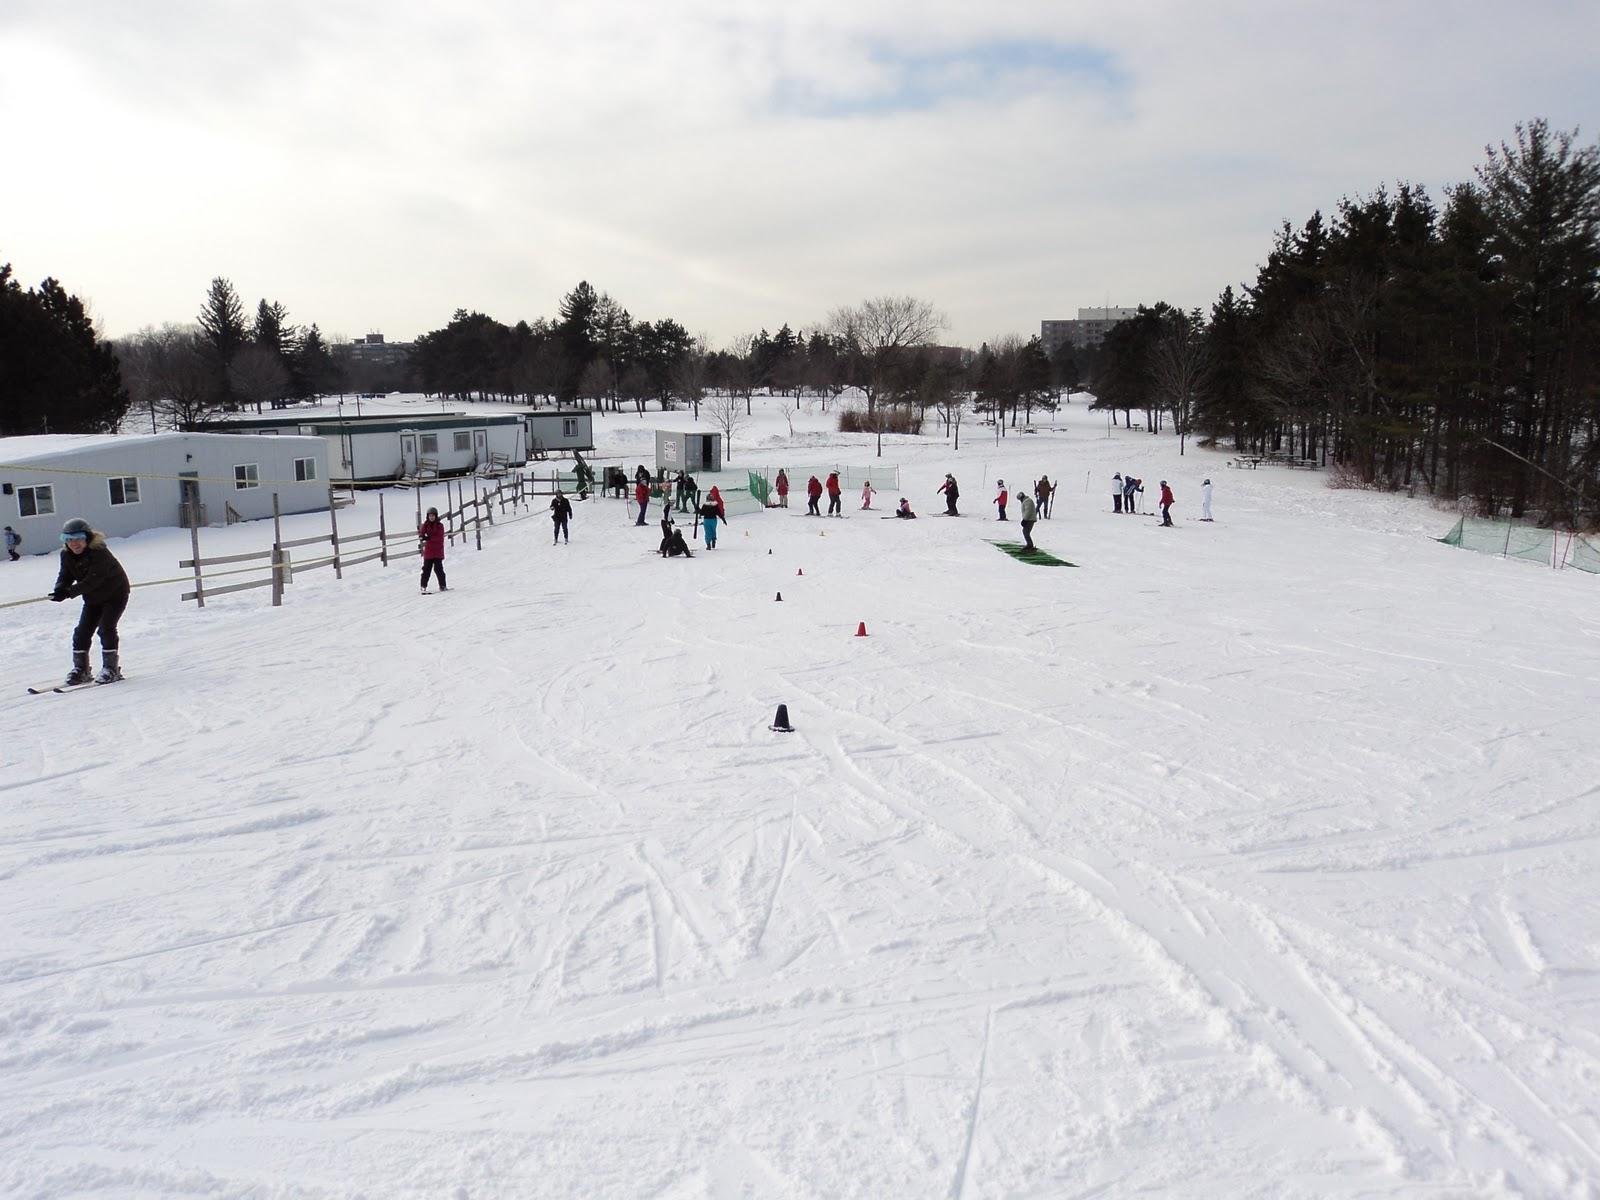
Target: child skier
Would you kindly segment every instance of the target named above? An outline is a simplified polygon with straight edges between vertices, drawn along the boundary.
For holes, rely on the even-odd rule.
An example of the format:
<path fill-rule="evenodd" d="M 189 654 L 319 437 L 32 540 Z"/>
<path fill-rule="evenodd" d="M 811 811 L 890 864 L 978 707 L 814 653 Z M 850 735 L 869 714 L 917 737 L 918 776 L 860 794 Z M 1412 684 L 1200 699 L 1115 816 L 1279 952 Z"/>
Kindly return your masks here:
<path fill-rule="evenodd" d="M 67 520 L 61 534 L 60 571 L 49 598 L 58 603 L 79 595 L 84 603 L 72 637 L 72 668 L 63 686 L 74 686 L 91 682 L 106 684 L 121 680 L 117 624 L 129 601 L 131 586 L 123 568 L 106 545 L 104 535 L 91 529 L 86 520 Z M 100 638 L 103 667 L 98 677 L 90 675 L 89 650 L 96 633 Z"/>
<path fill-rule="evenodd" d="M 443 567 L 445 531 L 436 508 L 429 507 L 424 523 L 418 529 L 419 547 L 423 563 L 420 585 L 422 593 L 427 594 L 430 573 L 437 575 L 440 593 L 447 590 L 445 574 Z"/>

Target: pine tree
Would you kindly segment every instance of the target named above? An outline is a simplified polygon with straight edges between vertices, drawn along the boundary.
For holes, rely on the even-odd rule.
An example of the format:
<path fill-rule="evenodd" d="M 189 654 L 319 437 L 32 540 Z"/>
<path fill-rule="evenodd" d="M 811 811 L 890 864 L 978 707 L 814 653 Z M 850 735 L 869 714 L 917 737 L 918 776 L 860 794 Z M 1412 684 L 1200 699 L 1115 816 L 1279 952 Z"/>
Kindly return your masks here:
<path fill-rule="evenodd" d="M 11 264 L 0 264 L 0 435 L 58 432 L 108 432 L 116 429 L 130 402 L 112 347 L 99 340 L 83 304 L 52 278 L 25 292 L 12 277 Z"/>
<path fill-rule="evenodd" d="M 209 344 L 218 402 L 231 405 L 233 398 L 227 372 L 239 350 L 249 339 L 243 307 L 231 282 L 224 277 L 215 277 L 212 282 L 198 317 L 198 322 Z"/>

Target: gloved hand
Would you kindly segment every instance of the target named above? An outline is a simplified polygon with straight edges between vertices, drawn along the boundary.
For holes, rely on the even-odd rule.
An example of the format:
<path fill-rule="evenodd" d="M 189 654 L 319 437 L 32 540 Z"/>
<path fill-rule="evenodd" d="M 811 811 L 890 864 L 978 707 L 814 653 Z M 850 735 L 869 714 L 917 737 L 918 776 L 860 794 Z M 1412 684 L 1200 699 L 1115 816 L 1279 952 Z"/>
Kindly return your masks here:
<path fill-rule="evenodd" d="M 47 597 L 53 602 L 63 602 L 68 598 L 68 594 L 64 592 L 52 592 Z"/>

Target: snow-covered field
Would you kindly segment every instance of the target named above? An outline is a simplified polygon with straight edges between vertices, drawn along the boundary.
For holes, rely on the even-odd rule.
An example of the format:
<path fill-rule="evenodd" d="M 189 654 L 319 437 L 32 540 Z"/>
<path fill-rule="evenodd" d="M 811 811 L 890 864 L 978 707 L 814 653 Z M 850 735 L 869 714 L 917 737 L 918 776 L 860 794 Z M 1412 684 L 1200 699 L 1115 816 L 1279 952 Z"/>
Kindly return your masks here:
<path fill-rule="evenodd" d="M 302 576 L 276 611 L 261 590 L 184 606 L 174 586 L 138 590 L 123 626 L 127 684 L 64 696 L 22 696 L 23 684 L 63 674 L 74 604 L 7 609 L 0 822 L 0 1194 L 7 1196 L 546 1197 L 1600 1196 L 1600 579 L 1437 546 L 1453 518 L 1418 500 L 1326 489 L 1321 473 L 1225 470 L 1223 453 L 1117 430 L 1077 403 L 1041 434 L 885 440 L 921 520 L 808 520 L 794 509 L 734 519 L 716 551 L 665 562 L 616 500 L 578 505 L 571 546 L 552 547 L 543 514 L 486 532 L 483 551 L 451 550 L 448 595 L 418 596 L 413 561 Z M 793 442 L 774 400 L 733 443 L 733 463 L 868 464 L 872 445 L 802 413 Z M 1077 569 L 1026 566 L 994 550 L 993 483 L 1046 472 L 1062 487 L 1037 540 Z M 1114 469 L 1173 482 L 1179 527 L 1108 511 Z M 175 576 L 188 536 L 169 530 L 113 543 L 135 580 Z M 653 430 L 688 416 L 599 418 L 600 453 L 646 460 Z M 53 563 L 0 564 L 0 602 L 41 593 Z M 261 526 L 207 532 L 206 554 L 262 549 Z M 934 490 L 947 469 L 962 481 L 964 519 L 942 519 Z M 1216 524 L 1195 522 L 1203 475 L 1216 482 Z M 346 531 L 374 525 L 371 495 L 339 515 Z M 767 730 L 781 701 L 798 732 Z"/>

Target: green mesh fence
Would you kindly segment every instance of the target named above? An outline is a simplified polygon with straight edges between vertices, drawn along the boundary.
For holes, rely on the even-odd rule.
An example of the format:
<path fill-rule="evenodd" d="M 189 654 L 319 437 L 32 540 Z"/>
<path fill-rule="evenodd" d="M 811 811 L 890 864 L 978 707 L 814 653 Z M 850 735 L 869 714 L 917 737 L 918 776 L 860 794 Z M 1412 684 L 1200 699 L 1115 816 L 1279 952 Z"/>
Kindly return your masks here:
<path fill-rule="evenodd" d="M 763 506 L 769 503 L 770 487 L 765 478 L 754 472 L 747 472 L 748 488 L 751 497 Z"/>
<path fill-rule="evenodd" d="M 1587 539 L 1581 537 L 1573 538 L 1568 554 L 1566 565 L 1584 572 L 1600 574 L 1600 549 Z"/>
<path fill-rule="evenodd" d="M 770 486 L 780 470 L 787 471 L 791 493 L 804 494 L 804 486 L 809 476 L 815 474 L 819 480 L 825 481 L 829 473 L 838 471 L 842 490 L 859 490 L 869 479 L 876 491 L 895 490 L 900 489 L 900 470 L 898 465 L 875 464 L 863 466 L 850 466 L 835 464 L 811 466 L 789 466 L 781 464 L 750 469 L 751 480 L 759 477 Z"/>
<path fill-rule="evenodd" d="M 1510 522 L 1481 518 L 1462 517 L 1448 535 L 1438 540 L 1446 544 L 1479 552 L 1553 564 L 1557 536 L 1554 530 L 1539 529 Z"/>

